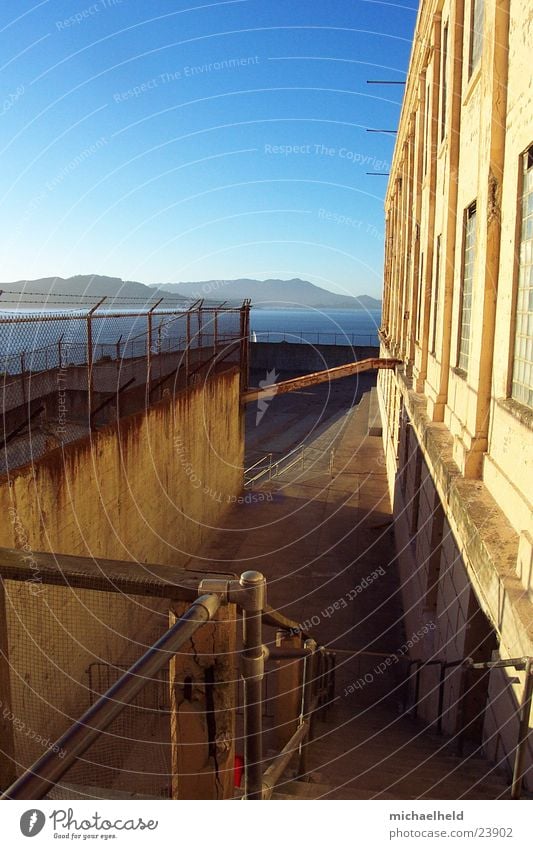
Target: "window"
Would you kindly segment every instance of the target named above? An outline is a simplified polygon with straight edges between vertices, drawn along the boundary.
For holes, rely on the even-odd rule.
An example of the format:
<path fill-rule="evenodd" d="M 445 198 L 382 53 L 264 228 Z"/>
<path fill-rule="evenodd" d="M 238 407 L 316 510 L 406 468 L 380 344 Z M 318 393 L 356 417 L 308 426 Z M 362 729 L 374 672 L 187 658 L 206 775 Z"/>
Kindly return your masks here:
<path fill-rule="evenodd" d="M 476 224 L 476 204 L 475 202 L 466 210 L 464 240 L 463 270 L 461 294 L 458 360 L 458 367 L 466 373 L 468 370 L 470 346 L 472 299 L 473 278 L 475 258 Z"/>
<path fill-rule="evenodd" d="M 484 9 L 484 0 L 471 0 L 471 16 L 470 39 L 469 76 L 471 76 L 479 61 L 482 53 L 483 35 Z"/>
<path fill-rule="evenodd" d="M 444 139 L 446 130 L 447 89 L 447 63 L 448 41 L 448 23 L 446 23 L 443 29 L 441 59 L 441 114 L 440 135 L 441 141 Z"/>
<path fill-rule="evenodd" d="M 425 176 L 427 172 L 429 140 L 429 127 L 430 91 L 430 87 L 428 84 L 426 91 L 424 123 L 424 157 L 423 172 Z"/>
<path fill-rule="evenodd" d="M 424 252 L 421 252 L 420 263 L 418 287 L 417 310 L 416 339 L 418 341 L 420 341 L 421 331 L 421 318 L 422 298 L 423 282 L 424 260 Z"/>
<path fill-rule="evenodd" d="M 436 247 L 436 254 L 433 297 L 433 316 L 431 342 L 431 353 L 435 355 L 436 347 L 437 323 L 438 316 L 439 294 L 440 263 L 441 245 L 441 238 L 440 234 L 437 238 Z"/>
<path fill-rule="evenodd" d="M 518 285 L 517 290 L 514 358 L 512 384 L 512 398 L 528 406 L 533 408 L 533 144 L 522 157 L 522 169 L 521 230 L 520 243 Z"/>

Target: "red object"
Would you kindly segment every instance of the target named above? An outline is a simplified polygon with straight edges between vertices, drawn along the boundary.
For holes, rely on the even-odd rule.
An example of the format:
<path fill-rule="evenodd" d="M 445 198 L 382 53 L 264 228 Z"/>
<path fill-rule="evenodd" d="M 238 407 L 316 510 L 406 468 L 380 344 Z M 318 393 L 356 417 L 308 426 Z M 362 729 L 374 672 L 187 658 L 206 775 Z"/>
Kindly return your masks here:
<path fill-rule="evenodd" d="M 234 763 L 234 785 L 236 788 L 240 788 L 244 769 L 244 758 L 236 753 Z"/>

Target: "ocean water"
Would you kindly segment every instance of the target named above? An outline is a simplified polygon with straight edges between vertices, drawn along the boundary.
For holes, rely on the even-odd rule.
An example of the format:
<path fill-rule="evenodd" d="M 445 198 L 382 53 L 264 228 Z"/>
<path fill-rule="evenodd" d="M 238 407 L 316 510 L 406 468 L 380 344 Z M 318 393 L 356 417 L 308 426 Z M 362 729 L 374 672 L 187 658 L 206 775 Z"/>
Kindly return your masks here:
<path fill-rule="evenodd" d="M 253 341 L 272 341 L 305 342 L 316 344 L 379 345 L 377 333 L 381 319 L 381 310 L 357 310 L 335 309 L 326 310 L 312 309 L 289 309 L 285 310 L 267 309 L 252 309 L 250 320 Z"/>

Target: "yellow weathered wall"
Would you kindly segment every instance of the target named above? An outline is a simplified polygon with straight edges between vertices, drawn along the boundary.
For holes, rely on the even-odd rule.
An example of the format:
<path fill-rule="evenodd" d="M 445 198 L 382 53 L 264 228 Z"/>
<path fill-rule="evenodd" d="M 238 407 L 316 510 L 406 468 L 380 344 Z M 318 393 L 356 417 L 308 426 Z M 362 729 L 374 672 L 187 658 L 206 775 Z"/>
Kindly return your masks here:
<path fill-rule="evenodd" d="M 195 556 L 228 509 L 231 498 L 242 491 L 243 434 L 239 400 L 239 373 L 227 371 L 155 406 L 44 457 L 35 465 L 17 470 L 0 483 L 0 509 L 5 518 L 0 530 L 0 546 L 23 550 L 31 569 L 32 552 L 46 551 L 183 567 L 191 556 Z M 32 569 L 32 583 L 6 582 L 6 604 L 12 696 L 11 702 L 18 758 L 26 767 L 47 748 L 35 739 L 35 732 L 52 741 L 88 706 L 87 669 L 95 660 L 115 664 L 133 662 L 168 626 L 168 603 L 139 597 L 40 585 L 38 570 Z M 114 761 L 118 768 L 121 748 L 117 745 Z M 110 740 L 109 752 L 117 741 Z"/>
<path fill-rule="evenodd" d="M 212 526 L 217 525 L 228 504 L 228 497 L 241 491 L 243 444 L 239 406 L 239 379 L 237 373 L 224 373 L 195 388 L 121 421 L 119 426 L 110 426 L 61 450 L 54 451 L 35 464 L 15 471 L 0 486 L 0 509 L 5 517 L 13 509 L 18 520 L 4 523 L 0 532 L 0 546 L 21 548 L 24 538 L 33 551 L 47 551 L 84 556 L 98 556 L 180 566 L 199 550 Z"/>

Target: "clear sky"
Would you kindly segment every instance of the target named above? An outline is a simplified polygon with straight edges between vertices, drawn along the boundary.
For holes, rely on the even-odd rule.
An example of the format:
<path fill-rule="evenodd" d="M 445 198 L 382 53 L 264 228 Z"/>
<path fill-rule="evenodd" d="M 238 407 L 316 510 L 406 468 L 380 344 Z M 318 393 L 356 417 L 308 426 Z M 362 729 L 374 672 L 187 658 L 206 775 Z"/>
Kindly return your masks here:
<path fill-rule="evenodd" d="M 404 80 L 416 15 L 416 0 L 231 0 L 224 2 L 153 0 L 2 0 L 0 7 L 0 223 L 3 243 L 1 281 L 95 273 L 154 283 L 247 277 L 301 277 L 340 293 L 381 295 L 383 243 L 383 199 L 388 178 L 365 173 L 389 171 L 395 136 L 367 133 L 366 128 L 396 128 L 404 87 L 367 85 L 366 79 Z"/>

